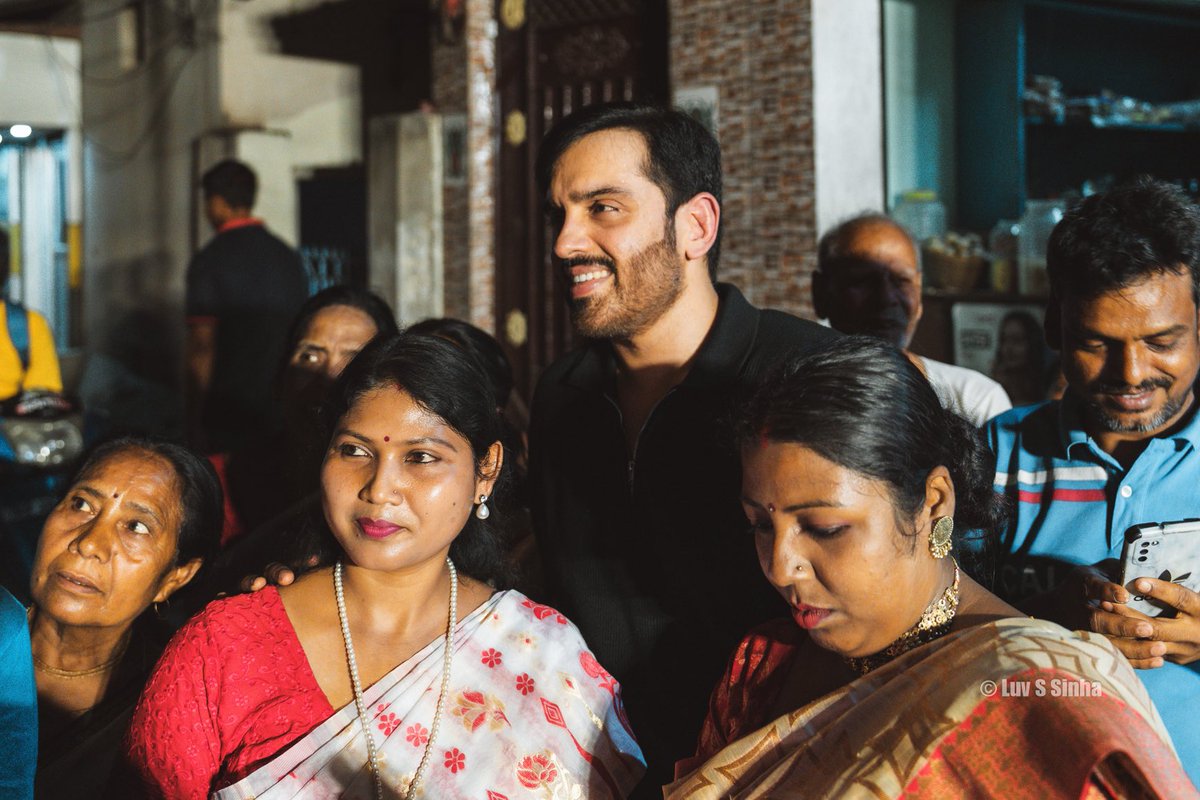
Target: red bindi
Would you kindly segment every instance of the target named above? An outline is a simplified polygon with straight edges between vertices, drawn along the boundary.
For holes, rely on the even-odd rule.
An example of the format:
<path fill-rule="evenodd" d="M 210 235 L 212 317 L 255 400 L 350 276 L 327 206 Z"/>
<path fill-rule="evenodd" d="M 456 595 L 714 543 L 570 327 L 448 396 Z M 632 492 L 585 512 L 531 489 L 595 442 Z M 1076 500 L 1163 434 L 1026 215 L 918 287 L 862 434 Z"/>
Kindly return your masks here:
<path fill-rule="evenodd" d="M 386 436 L 385 434 L 384 441 L 386 442 L 390 442 L 390 436 Z"/>
<path fill-rule="evenodd" d="M 119 495 L 119 493 L 115 493 L 112 495 L 113 499 L 118 499 Z"/>

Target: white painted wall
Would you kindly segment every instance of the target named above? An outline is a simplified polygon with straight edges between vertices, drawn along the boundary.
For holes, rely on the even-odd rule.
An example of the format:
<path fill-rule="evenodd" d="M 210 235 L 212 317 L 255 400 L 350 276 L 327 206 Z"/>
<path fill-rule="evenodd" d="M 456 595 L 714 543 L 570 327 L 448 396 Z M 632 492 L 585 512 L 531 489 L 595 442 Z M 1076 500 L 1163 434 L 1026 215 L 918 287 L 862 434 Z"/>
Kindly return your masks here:
<path fill-rule="evenodd" d="M 269 226 L 294 243 L 296 236 L 296 172 L 311 167 L 360 161 L 358 71 L 351 67 L 283 56 L 275 52 L 266 19 L 315 5 L 321 0 L 200 0 L 187 5 L 199 14 L 194 41 L 189 43 L 179 27 L 174 4 L 147 3 L 149 62 L 123 72 L 117 16 L 109 13 L 124 5 L 124 0 L 90 0 L 82 34 L 84 152 L 85 159 L 84 206 L 89 225 L 85 243 L 85 340 L 90 357 L 83 388 L 86 402 L 118 415 L 115 421 L 170 432 L 179 430 L 185 272 L 194 250 L 203 244 L 210 232 L 194 228 L 198 175 L 212 162 L 213 139 L 232 139 L 230 154 L 242 158 L 260 171 L 260 212 Z"/>
<path fill-rule="evenodd" d="M 884 61 L 886 124 L 887 200 L 890 210 L 902 192 L 914 189 L 933 189 L 949 210 L 955 208 L 957 188 L 955 178 L 956 143 L 955 139 L 954 0 L 883 0 Z"/>
<path fill-rule="evenodd" d="M 223 0 L 221 22 L 222 45 L 221 102 L 230 127 L 259 127 L 286 131 L 292 135 L 292 162 L 297 168 L 349 164 L 362 159 L 361 101 L 358 67 L 331 62 L 281 55 L 277 51 L 269 26 L 270 18 L 321 4 L 319 0 L 256 0 L 252 4 L 239 0 Z"/>
<path fill-rule="evenodd" d="M 179 390 L 182 365 L 184 271 L 192 252 L 191 211 L 193 175 L 193 144 L 203 132 L 222 126 L 217 90 L 218 56 L 215 9 L 208 3 L 194 4 L 201 11 L 193 45 L 186 42 L 170 7 L 146 3 L 149 58 L 145 64 L 123 69 L 118 17 L 111 13 L 124 4 L 121 0 L 91 0 L 82 31 L 84 162 L 84 208 L 88 226 L 84 240 L 84 342 L 89 354 L 80 393 L 91 410 L 110 413 L 115 424 L 168 433 L 178 432 L 182 418 Z"/>
<path fill-rule="evenodd" d="M 879 209 L 883 200 L 884 178 L 883 147 L 883 98 L 881 41 L 881 20 L 879 0 L 812 0 L 812 33 L 816 223 L 819 234 L 846 217 L 864 210 Z"/>
<path fill-rule="evenodd" d="M 36 127 L 67 129 L 78 127 L 80 113 L 80 41 L 72 39 L 13 33 L 0 33 L 0 124 L 26 123 Z"/>

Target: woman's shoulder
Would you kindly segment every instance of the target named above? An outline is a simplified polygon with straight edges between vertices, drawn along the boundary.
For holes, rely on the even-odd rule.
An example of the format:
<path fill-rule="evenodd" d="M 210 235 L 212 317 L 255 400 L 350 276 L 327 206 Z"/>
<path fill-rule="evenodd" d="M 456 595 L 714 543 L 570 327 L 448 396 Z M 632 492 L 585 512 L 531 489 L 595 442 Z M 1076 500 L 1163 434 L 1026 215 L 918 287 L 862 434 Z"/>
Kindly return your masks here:
<path fill-rule="evenodd" d="M 515 589 L 497 591 L 488 604 L 492 609 L 493 616 L 504 612 L 511 621 L 518 623 L 535 623 L 545 636 L 555 639 L 576 642 L 582 647 L 586 648 L 586 644 L 577 627 L 564 615 L 554 607 L 534 600 Z"/>
<path fill-rule="evenodd" d="M 998 620 L 961 632 L 961 646 L 951 649 L 954 659 L 963 662 L 963 667 L 990 672 L 991 677 L 1026 671 L 1051 671 L 1072 676 L 1079 680 L 1095 682 L 1106 691 L 1126 701 L 1142 702 L 1146 692 L 1129 663 L 1111 641 L 1101 634 L 1069 630 L 1051 621 L 1023 616 Z"/>
<path fill-rule="evenodd" d="M 497 591 L 485 606 L 489 613 L 489 618 L 498 622 L 497 632 L 504 630 L 506 638 L 519 642 L 536 642 L 549 647 L 542 655 L 563 665 L 582 666 L 592 677 L 609 675 L 597 661 L 578 628 L 564 615 L 552 606 L 533 600 L 517 590 Z"/>
<path fill-rule="evenodd" d="M 179 642 L 203 638 L 219 642 L 257 636 L 270 636 L 288 624 L 286 614 L 277 589 L 273 587 L 268 587 L 256 592 L 235 595 L 213 600 L 183 625 L 173 638 L 172 645 L 177 646 Z"/>

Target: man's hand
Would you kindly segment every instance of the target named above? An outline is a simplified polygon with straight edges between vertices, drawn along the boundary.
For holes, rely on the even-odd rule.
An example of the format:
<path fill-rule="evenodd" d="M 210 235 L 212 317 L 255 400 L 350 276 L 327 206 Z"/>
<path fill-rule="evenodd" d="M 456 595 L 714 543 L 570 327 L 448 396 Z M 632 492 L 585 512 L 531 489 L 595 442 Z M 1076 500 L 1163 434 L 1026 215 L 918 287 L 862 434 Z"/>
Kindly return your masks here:
<path fill-rule="evenodd" d="M 1162 666 L 1169 647 L 1165 642 L 1156 640 L 1155 627 L 1159 622 L 1126 606 L 1131 593 L 1110 578 L 1120 572 L 1121 564 L 1113 558 L 1092 565 L 1075 567 L 1057 587 L 1022 604 L 1021 609 L 1034 616 L 1052 620 L 1072 630 L 1081 629 L 1093 631 L 1108 637 L 1136 668 L 1148 669 Z"/>
<path fill-rule="evenodd" d="M 1094 629 L 1109 636 L 1135 667 L 1144 669 L 1162 666 L 1164 659 L 1180 664 L 1189 664 L 1200 658 L 1200 594 L 1177 584 L 1152 578 L 1137 578 L 1132 584 L 1134 590 L 1142 595 L 1157 600 L 1175 610 L 1173 618 L 1149 617 L 1122 604 L 1128 600 L 1128 592 L 1121 587 L 1122 599 L 1103 599 L 1096 613 L 1105 615 Z M 1113 616 L 1122 619 L 1119 624 L 1112 622 Z"/>
<path fill-rule="evenodd" d="M 256 592 L 265 588 L 270 585 L 281 587 L 291 585 L 299 575 L 317 566 L 319 562 L 318 556 L 311 556 L 304 564 L 291 566 L 278 562 L 271 562 L 263 571 L 264 575 L 253 575 L 244 577 L 238 586 L 243 593 Z"/>

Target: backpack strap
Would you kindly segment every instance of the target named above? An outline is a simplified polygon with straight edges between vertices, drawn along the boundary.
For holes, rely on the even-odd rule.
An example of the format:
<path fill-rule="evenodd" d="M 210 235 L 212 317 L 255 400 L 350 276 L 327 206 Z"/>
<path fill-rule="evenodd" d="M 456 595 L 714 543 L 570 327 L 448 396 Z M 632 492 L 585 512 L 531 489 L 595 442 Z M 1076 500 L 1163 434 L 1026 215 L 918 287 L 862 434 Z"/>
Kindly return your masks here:
<path fill-rule="evenodd" d="M 9 337 L 20 358 L 23 371 L 28 371 L 30 355 L 30 342 L 28 316 L 24 307 L 20 304 L 8 300 L 4 300 L 6 319 Z"/>

